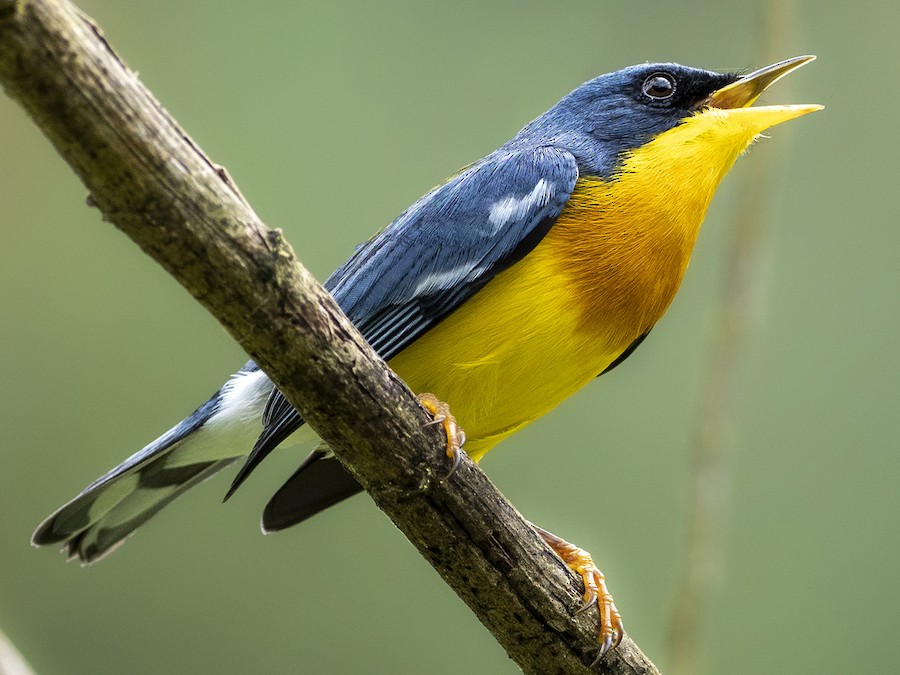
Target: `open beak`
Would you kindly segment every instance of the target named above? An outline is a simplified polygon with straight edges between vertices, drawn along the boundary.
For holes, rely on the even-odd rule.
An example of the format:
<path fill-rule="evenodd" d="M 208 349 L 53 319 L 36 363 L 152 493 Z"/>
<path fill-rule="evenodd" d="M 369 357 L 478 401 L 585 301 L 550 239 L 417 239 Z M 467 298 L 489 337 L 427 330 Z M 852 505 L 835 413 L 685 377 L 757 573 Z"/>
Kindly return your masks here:
<path fill-rule="evenodd" d="M 756 127 L 759 132 L 776 124 L 822 109 L 822 105 L 812 104 L 785 105 L 750 107 L 769 86 L 790 72 L 814 60 L 816 56 L 806 55 L 785 60 L 757 70 L 714 92 L 704 104 L 704 108 L 728 111 L 732 115 L 743 118 L 748 126 Z"/>

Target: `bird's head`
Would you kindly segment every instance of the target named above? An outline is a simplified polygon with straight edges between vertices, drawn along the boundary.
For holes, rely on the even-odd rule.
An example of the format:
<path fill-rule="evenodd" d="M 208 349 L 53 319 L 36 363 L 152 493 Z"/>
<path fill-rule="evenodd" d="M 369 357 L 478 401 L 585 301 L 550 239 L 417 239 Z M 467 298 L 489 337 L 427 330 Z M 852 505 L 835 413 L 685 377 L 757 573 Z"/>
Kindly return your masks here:
<path fill-rule="evenodd" d="M 525 128 L 521 134 L 534 140 L 536 136 L 570 148 L 588 173 L 609 178 L 628 157 L 652 142 L 662 143 L 673 161 L 712 161 L 712 155 L 721 155 L 724 171 L 761 132 L 774 125 L 819 109 L 819 105 L 785 105 L 750 107 L 763 91 L 778 79 L 816 58 L 812 56 L 801 56 L 780 62 L 745 75 L 707 71 L 670 63 L 642 64 L 599 76 L 577 88 L 546 113 Z"/>

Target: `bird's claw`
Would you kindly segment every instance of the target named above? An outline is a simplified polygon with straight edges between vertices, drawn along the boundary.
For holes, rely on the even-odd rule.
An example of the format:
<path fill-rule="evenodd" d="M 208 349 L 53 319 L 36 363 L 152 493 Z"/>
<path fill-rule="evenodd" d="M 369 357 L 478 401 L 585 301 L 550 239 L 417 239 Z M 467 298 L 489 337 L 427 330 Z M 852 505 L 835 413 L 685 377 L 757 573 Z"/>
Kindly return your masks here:
<path fill-rule="evenodd" d="M 583 603 L 574 613 L 576 616 L 581 614 L 593 607 L 598 605 L 598 598 L 596 593 L 590 593 L 590 596 L 585 598 Z"/>
<path fill-rule="evenodd" d="M 458 424 L 455 418 L 450 411 L 449 405 L 430 393 L 422 393 L 417 396 L 420 403 L 433 417 L 431 421 L 426 423 L 425 426 L 434 425 L 442 425 L 447 439 L 446 454 L 453 462 L 447 475 L 440 480 L 447 481 L 456 471 L 462 463 L 463 448 L 466 438 L 465 432 Z"/>
<path fill-rule="evenodd" d="M 599 650 L 598 654 L 589 666 L 592 669 L 599 665 L 599 664 L 606 655 L 613 647 L 618 645 L 620 638 L 616 639 L 613 635 L 608 635 L 604 638 Z"/>
<path fill-rule="evenodd" d="M 608 652 L 617 647 L 624 634 L 621 617 L 606 584 L 604 575 L 595 564 L 589 553 L 539 527 L 534 526 L 536 531 L 563 561 L 571 569 L 582 578 L 585 590 L 582 605 L 575 611 L 575 615 L 581 614 L 593 606 L 597 607 L 599 615 L 599 634 L 600 650 L 591 667 L 596 666 Z"/>

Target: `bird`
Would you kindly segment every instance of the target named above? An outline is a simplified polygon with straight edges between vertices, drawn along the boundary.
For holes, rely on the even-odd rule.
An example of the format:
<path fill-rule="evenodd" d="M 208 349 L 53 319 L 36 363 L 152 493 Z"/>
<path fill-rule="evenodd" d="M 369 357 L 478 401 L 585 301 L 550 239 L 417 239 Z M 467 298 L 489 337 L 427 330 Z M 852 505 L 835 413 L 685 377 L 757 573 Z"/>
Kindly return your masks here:
<path fill-rule="evenodd" d="M 477 461 L 501 441 L 548 412 L 585 385 L 620 365 L 646 338 L 671 303 L 686 270 L 699 229 L 715 191 L 739 155 L 770 127 L 822 108 L 814 104 L 751 106 L 770 84 L 816 57 L 799 55 L 747 74 L 717 72 L 670 63 L 643 63 L 601 75 L 577 87 L 497 149 L 436 186 L 365 243 L 325 281 L 326 289 L 379 355 L 401 376 L 448 433 L 448 454 L 456 464 L 463 451 Z M 289 527 L 363 490 L 259 367 L 251 360 L 187 418 L 95 481 L 41 523 L 31 539 L 34 546 L 61 544 L 68 557 L 89 565 L 112 551 L 139 527 L 184 492 L 244 457 L 226 500 L 274 448 L 300 443 L 311 451 L 265 506 L 261 524 L 266 532 Z M 585 582 L 585 604 L 599 605 L 601 656 L 617 645 L 623 634 L 621 619 L 601 574 L 588 553 L 536 526 L 536 531 Z"/>

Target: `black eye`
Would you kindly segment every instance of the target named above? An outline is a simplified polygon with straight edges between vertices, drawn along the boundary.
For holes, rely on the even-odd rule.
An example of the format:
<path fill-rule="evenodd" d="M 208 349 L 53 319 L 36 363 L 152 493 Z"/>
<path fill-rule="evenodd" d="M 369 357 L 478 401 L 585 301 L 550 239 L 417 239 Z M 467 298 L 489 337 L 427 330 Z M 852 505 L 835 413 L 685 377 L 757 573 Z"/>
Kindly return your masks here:
<path fill-rule="evenodd" d="M 644 94 L 654 99 L 660 100 L 669 98 L 675 93 L 676 85 L 674 77 L 667 73 L 655 73 L 647 78 L 642 85 L 642 90 Z"/>

